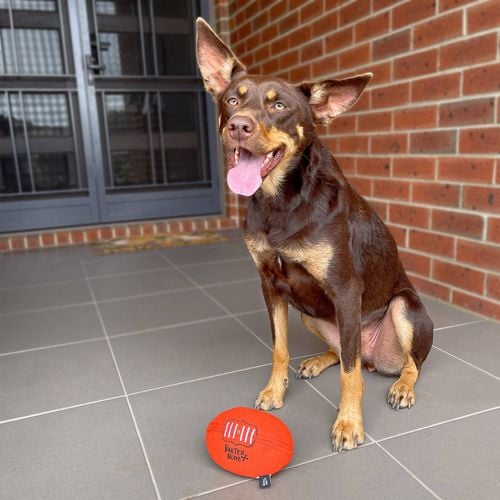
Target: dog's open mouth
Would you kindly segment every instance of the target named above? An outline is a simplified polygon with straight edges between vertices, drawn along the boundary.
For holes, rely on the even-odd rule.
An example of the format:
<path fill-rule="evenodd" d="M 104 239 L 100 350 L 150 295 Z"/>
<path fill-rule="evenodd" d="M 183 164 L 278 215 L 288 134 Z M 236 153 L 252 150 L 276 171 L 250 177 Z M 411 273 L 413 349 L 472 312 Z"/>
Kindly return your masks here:
<path fill-rule="evenodd" d="M 251 196 L 258 190 L 262 183 L 262 179 L 271 172 L 271 170 L 277 166 L 284 156 L 284 148 L 281 147 L 262 156 L 255 155 L 245 148 L 237 147 L 232 151 L 228 153 L 228 162 L 229 170 L 227 176 L 227 181 L 230 188 L 233 192 L 246 196 Z"/>

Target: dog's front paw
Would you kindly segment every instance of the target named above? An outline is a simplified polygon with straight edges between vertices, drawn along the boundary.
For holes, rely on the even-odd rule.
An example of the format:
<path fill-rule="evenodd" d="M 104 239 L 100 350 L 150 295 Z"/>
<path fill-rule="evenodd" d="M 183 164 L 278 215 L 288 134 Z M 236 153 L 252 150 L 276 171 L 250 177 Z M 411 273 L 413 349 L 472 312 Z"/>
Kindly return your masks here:
<path fill-rule="evenodd" d="M 282 387 L 279 387 L 279 385 L 268 385 L 265 389 L 261 391 L 255 403 L 255 409 L 268 410 L 278 409 L 284 406 L 284 396 L 288 382 L 287 380 L 283 382 Z"/>
<path fill-rule="evenodd" d="M 387 402 L 393 408 L 397 410 L 401 408 L 411 408 L 415 403 L 415 393 L 412 385 L 408 384 L 403 380 L 399 379 L 393 384 L 389 390 Z"/>
<path fill-rule="evenodd" d="M 343 450 L 350 450 L 356 448 L 358 444 L 362 444 L 364 441 L 364 430 L 362 421 L 348 419 L 339 416 L 333 426 L 332 431 L 332 450 L 339 452 Z"/>

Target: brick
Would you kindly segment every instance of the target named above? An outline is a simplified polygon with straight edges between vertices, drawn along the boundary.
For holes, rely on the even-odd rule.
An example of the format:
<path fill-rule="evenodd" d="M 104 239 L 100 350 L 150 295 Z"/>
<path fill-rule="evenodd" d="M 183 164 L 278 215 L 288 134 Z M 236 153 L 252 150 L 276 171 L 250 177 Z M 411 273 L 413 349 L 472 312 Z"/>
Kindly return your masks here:
<path fill-rule="evenodd" d="M 323 35 L 326 33 L 330 33 L 337 29 L 338 25 L 338 11 L 327 13 L 327 14 L 321 18 L 315 21 L 312 25 L 312 33 L 313 37 L 318 37 Z M 320 2 L 313 2 L 314 4 L 318 4 Z"/>
<path fill-rule="evenodd" d="M 44 247 L 49 246 L 54 246 L 55 244 L 55 235 L 52 233 L 43 233 L 42 236 L 42 243 Z"/>
<path fill-rule="evenodd" d="M 438 53 L 437 49 L 432 49 L 427 51 L 403 56 L 394 61 L 394 73 L 396 79 L 404 79 L 431 73 L 435 73 L 437 69 L 437 57 Z"/>
<path fill-rule="evenodd" d="M 308 80 L 310 80 L 311 76 L 311 66 L 309 65 L 304 65 L 302 66 L 294 69 L 290 71 L 290 75 L 289 80 L 297 83 L 302 82 Z"/>
<path fill-rule="evenodd" d="M 362 175 L 382 177 L 390 177 L 390 159 L 382 157 L 361 157 L 357 159 L 357 170 L 358 174 Z"/>
<path fill-rule="evenodd" d="M 325 39 L 325 53 L 333 52 L 352 45 L 354 36 L 354 32 L 352 27 L 340 29 L 335 32 L 328 35 Z"/>
<path fill-rule="evenodd" d="M 259 30 L 266 26 L 269 22 L 269 13 L 268 11 L 264 11 L 252 19 L 252 30 L 255 31 Z"/>
<path fill-rule="evenodd" d="M 320 16 L 323 13 L 322 2 L 313 1 L 303 6 L 300 10 L 300 19 L 301 23 L 304 23 Z"/>
<path fill-rule="evenodd" d="M 439 126 L 450 126 L 493 123 L 495 120 L 495 102 L 494 98 L 483 98 L 479 99 L 473 99 L 457 102 L 444 104 L 440 105 L 439 120 Z"/>
<path fill-rule="evenodd" d="M 403 154 L 408 152 L 408 138 L 407 134 L 402 134 L 395 133 L 391 134 L 383 134 L 372 136 L 370 140 L 371 146 L 371 152 L 375 154 Z"/>
<path fill-rule="evenodd" d="M 302 62 L 307 62 L 312 59 L 314 59 L 323 56 L 323 40 L 322 39 L 313 42 L 305 46 L 300 49 L 300 56 Z"/>
<path fill-rule="evenodd" d="M 262 43 L 268 43 L 268 42 L 276 37 L 278 33 L 277 25 L 275 24 L 271 24 L 267 26 L 266 26 L 264 30 L 261 33 L 261 39 Z"/>
<path fill-rule="evenodd" d="M 24 238 L 23 236 L 17 237 L 18 236 L 11 238 L 11 246 L 13 250 L 23 250 L 26 248 Z"/>
<path fill-rule="evenodd" d="M 98 240 L 99 239 L 98 230 L 96 229 L 87 229 L 89 230 L 85 230 L 86 237 L 86 241 L 89 242 L 94 242 Z"/>
<path fill-rule="evenodd" d="M 58 232 L 54 235 L 56 236 L 57 245 L 68 245 L 70 242 L 70 236 L 68 232 Z"/>
<path fill-rule="evenodd" d="M 434 158 L 405 156 L 407 157 L 396 158 L 394 159 L 393 172 L 393 177 L 400 177 L 424 179 L 434 179 L 435 162 Z"/>
<path fill-rule="evenodd" d="M 303 44 L 306 41 L 310 40 L 312 36 L 311 32 L 312 30 L 310 26 L 306 25 L 300 27 L 294 31 L 289 34 L 289 44 L 290 48 L 293 48 Z"/>
<path fill-rule="evenodd" d="M 394 8 L 392 13 L 393 19 L 393 29 L 395 29 L 415 23 L 423 19 L 434 16 L 436 12 L 436 0 L 411 0 L 399 6 Z"/>
<path fill-rule="evenodd" d="M 432 214 L 432 229 L 443 232 L 475 238 L 481 238 L 484 225 L 484 221 L 481 216 L 477 215 L 433 209 Z"/>
<path fill-rule="evenodd" d="M 487 238 L 490 241 L 496 243 L 500 243 L 500 218 L 490 217 L 488 221 Z"/>
<path fill-rule="evenodd" d="M 297 51 L 291 51 L 279 57 L 279 61 L 280 69 L 282 69 L 292 67 L 298 64 L 299 60 L 299 52 Z"/>
<path fill-rule="evenodd" d="M 432 277 L 440 281 L 459 288 L 481 294 L 484 288 L 485 275 L 483 272 L 471 269 L 457 264 L 435 260 L 433 264 L 433 268 Z"/>
<path fill-rule="evenodd" d="M 391 123 L 392 118 L 391 116 L 391 112 L 384 111 L 386 112 L 378 112 L 358 115 L 358 130 L 363 132 L 385 130 L 387 131 L 391 129 Z"/>
<path fill-rule="evenodd" d="M 1 238 L 0 241 L 0 251 L 8 251 L 9 249 L 9 243 L 8 238 Z"/>
<path fill-rule="evenodd" d="M 387 221 L 387 217 L 388 203 L 376 201 L 370 201 L 370 206 L 374 209 L 377 214 L 383 221 Z"/>
<path fill-rule="evenodd" d="M 437 106 L 424 106 L 422 107 L 410 108 L 394 111 L 395 123 L 395 129 L 399 130 L 404 129 L 410 129 L 412 130 L 420 128 L 432 128 L 436 126 L 437 122 Z"/>
<path fill-rule="evenodd" d="M 496 34 L 492 33 L 449 44 L 440 48 L 439 60 L 441 69 L 446 69 L 463 66 L 470 66 L 481 62 L 495 60 L 497 48 L 496 45 Z"/>
<path fill-rule="evenodd" d="M 430 210 L 427 208 L 408 205 L 402 205 L 391 203 L 389 209 L 389 220 L 394 223 L 407 226 L 422 228 L 428 228 L 430 217 Z"/>
<path fill-rule="evenodd" d="M 339 151 L 342 153 L 368 153 L 368 137 L 360 135 L 353 135 L 355 136 L 339 137 Z"/>
<path fill-rule="evenodd" d="M 361 72 L 365 72 L 372 71 L 373 75 L 372 83 L 378 85 L 384 83 L 390 82 L 392 78 L 392 71 L 391 67 L 392 63 L 390 61 L 386 62 L 383 62 L 375 64 L 371 62 L 369 66 L 366 71 L 362 68 Z"/>
<path fill-rule="evenodd" d="M 455 185 L 425 182 L 414 183 L 413 188 L 412 201 L 420 203 L 442 206 L 458 207 L 459 203 L 460 191 L 459 186 Z"/>
<path fill-rule="evenodd" d="M 498 275 L 492 275 L 492 274 L 487 276 L 486 291 L 489 296 L 495 299 L 500 300 L 500 276 Z"/>
<path fill-rule="evenodd" d="M 446 257 L 453 257 L 454 249 L 454 239 L 451 237 L 416 229 L 410 229 L 410 247 L 420 251 Z"/>
<path fill-rule="evenodd" d="M 336 159 L 343 173 L 347 175 L 354 175 L 356 170 L 355 171 L 355 166 L 356 160 L 354 157 L 350 156 L 337 156 Z"/>
<path fill-rule="evenodd" d="M 473 312 L 497 319 L 500 319 L 500 304 L 481 298 L 472 296 L 462 292 L 454 290 L 452 294 L 452 303 Z"/>
<path fill-rule="evenodd" d="M 372 91 L 372 108 L 378 108 L 389 107 L 401 105 L 408 103 L 409 99 L 409 83 L 402 83 L 378 88 Z"/>
<path fill-rule="evenodd" d="M 414 48 L 421 48 L 430 45 L 434 45 L 442 42 L 446 42 L 462 34 L 462 11 L 456 11 L 433 19 L 429 19 L 413 28 L 413 42 Z"/>
<path fill-rule="evenodd" d="M 399 1 L 401 0 L 377 0 L 373 2 L 373 9 L 374 11 L 384 9 L 391 6 L 396 5 L 401 2 Z"/>
<path fill-rule="evenodd" d="M 420 154 L 435 154 L 437 153 L 446 154 L 456 153 L 456 136 L 457 134 L 455 130 L 450 130 L 447 131 L 417 132 L 410 134 L 410 152 Z"/>
<path fill-rule="evenodd" d="M 469 4 L 469 3 L 477 1 L 478 0 L 439 0 L 439 10 L 440 12 L 452 9 Z"/>
<path fill-rule="evenodd" d="M 411 276 L 411 281 L 419 292 L 424 293 L 442 300 L 449 301 L 451 290 L 450 288 L 439 283 L 417 276 Z"/>
<path fill-rule="evenodd" d="M 84 243 L 84 236 L 83 231 L 79 230 L 77 230 L 71 232 L 71 238 L 74 244 L 80 244 Z"/>
<path fill-rule="evenodd" d="M 371 9 L 371 0 L 355 0 L 355 1 L 340 9 L 339 14 L 339 21 L 340 25 L 346 25 L 366 16 L 370 13 Z"/>
<path fill-rule="evenodd" d="M 115 239 L 116 238 L 122 238 L 127 237 L 127 231 L 125 226 L 118 226 L 113 229 Z"/>
<path fill-rule="evenodd" d="M 366 43 L 363 45 L 358 45 L 339 54 L 339 68 L 346 68 L 360 66 L 369 62 L 370 58 L 370 43 Z"/>
<path fill-rule="evenodd" d="M 408 29 L 382 38 L 373 42 L 373 60 L 384 59 L 402 53 L 408 52 L 410 49 L 411 30 Z"/>
<path fill-rule="evenodd" d="M 500 90 L 500 63 L 493 64 L 464 70 L 463 83 L 463 93 L 467 95 L 485 92 L 494 92 Z"/>
<path fill-rule="evenodd" d="M 40 247 L 40 243 L 39 240 L 38 235 L 33 235 L 35 236 L 28 236 L 27 238 L 28 248 L 31 249 L 35 249 Z M 1 251 L 1 247 L 0 245 L 0 249 Z"/>
<path fill-rule="evenodd" d="M 413 102 L 420 101 L 437 100 L 445 98 L 455 97 L 459 96 L 460 90 L 460 73 L 451 73 L 453 74 L 448 74 L 431 77 L 412 82 L 411 94 L 411 98 Z"/>
<path fill-rule="evenodd" d="M 280 33 L 285 33 L 297 27 L 297 26 L 299 22 L 299 15 L 297 11 L 295 11 L 279 21 L 278 26 Z"/>
<path fill-rule="evenodd" d="M 460 130 L 460 153 L 500 153 L 500 127 L 486 127 L 484 128 L 476 128 L 468 130 Z"/>
<path fill-rule="evenodd" d="M 372 180 L 370 179 L 350 176 L 348 180 L 351 185 L 355 190 L 358 193 L 362 196 L 371 196 L 372 188 Z"/>
<path fill-rule="evenodd" d="M 367 19 L 356 24 L 355 29 L 355 39 L 358 43 L 358 41 L 363 41 L 368 39 L 373 38 L 389 31 L 389 11 L 377 15 L 373 15 Z"/>
<path fill-rule="evenodd" d="M 406 247 L 406 241 L 407 229 L 402 227 L 396 226 L 390 224 L 386 224 L 386 225 L 394 239 L 396 243 L 399 248 L 403 248 Z"/>
<path fill-rule="evenodd" d="M 500 212 L 500 187 L 491 187 L 469 186 L 465 185 L 463 189 L 463 206 L 470 209 L 496 213 Z"/>
<path fill-rule="evenodd" d="M 369 110 L 371 106 L 370 101 L 371 103 L 371 92 L 369 91 L 364 91 L 361 95 L 361 96 L 354 106 L 353 110 L 358 111 L 364 111 Z"/>
<path fill-rule="evenodd" d="M 500 10 L 498 0 L 489 0 L 489 1 L 478 4 L 467 9 L 467 31 L 469 34 L 496 28 L 500 25 Z"/>
<path fill-rule="evenodd" d="M 401 200 L 405 201 L 409 200 L 410 186 L 409 182 L 401 181 L 387 180 L 377 179 L 374 183 L 374 188 L 373 192 L 375 197 L 387 198 L 393 200 Z"/>
<path fill-rule="evenodd" d="M 341 115 L 332 122 L 331 127 L 334 133 L 351 133 L 355 132 L 355 128 L 356 118 L 353 114 L 347 115 Z"/>
<path fill-rule="evenodd" d="M 457 250 L 457 259 L 463 262 L 482 268 L 489 270 L 500 271 L 500 246 L 496 245 L 490 245 L 463 240 L 459 240 Z"/>
<path fill-rule="evenodd" d="M 338 70 L 338 55 L 334 54 L 334 55 L 327 56 L 315 61 L 311 64 L 312 74 L 312 78 L 329 77 L 331 78 Z"/>
<path fill-rule="evenodd" d="M 494 159 L 465 157 L 445 157 L 439 159 L 438 176 L 439 179 L 458 181 L 492 183 L 494 164 Z"/>
<path fill-rule="evenodd" d="M 404 267 L 406 271 L 418 274 L 424 276 L 428 277 L 430 275 L 430 271 L 431 261 L 430 257 L 424 256 L 407 251 L 399 250 L 399 256 Z"/>

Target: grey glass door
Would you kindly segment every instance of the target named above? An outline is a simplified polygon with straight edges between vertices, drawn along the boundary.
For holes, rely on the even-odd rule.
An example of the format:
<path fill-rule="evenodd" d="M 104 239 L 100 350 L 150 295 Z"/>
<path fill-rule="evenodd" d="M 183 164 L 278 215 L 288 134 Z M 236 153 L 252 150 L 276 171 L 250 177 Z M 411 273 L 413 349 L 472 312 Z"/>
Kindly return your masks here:
<path fill-rule="evenodd" d="M 208 102 L 195 66 L 193 29 L 195 16 L 207 13 L 200 10 L 207 2 L 148 0 L 0 0 L 0 232 L 92 223 L 217 213 L 220 209 L 212 122 L 214 115 L 212 104 Z"/>

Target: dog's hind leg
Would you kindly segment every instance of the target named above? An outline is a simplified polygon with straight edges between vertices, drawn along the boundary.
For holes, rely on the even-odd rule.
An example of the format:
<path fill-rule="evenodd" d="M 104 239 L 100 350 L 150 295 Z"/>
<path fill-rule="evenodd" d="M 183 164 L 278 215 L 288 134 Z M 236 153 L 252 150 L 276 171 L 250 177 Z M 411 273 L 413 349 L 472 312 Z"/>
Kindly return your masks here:
<path fill-rule="evenodd" d="M 403 352 L 404 360 L 399 379 L 393 383 L 389 390 L 387 401 L 394 409 L 409 408 L 416 403 L 414 386 L 418 379 L 421 366 L 431 349 L 433 336 L 433 324 L 418 297 L 413 291 L 408 290 L 408 292 L 393 299 L 390 308 L 390 312 L 395 331 Z"/>
<path fill-rule="evenodd" d="M 312 378 L 317 376 L 327 368 L 339 363 L 339 355 L 331 348 L 323 354 L 302 361 L 298 367 L 296 377 L 299 378 Z M 309 331 L 327 343 L 328 334 L 322 326 L 321 322 L 305 314 L 301 314 L 301 319 L 303 323 Z"/>

